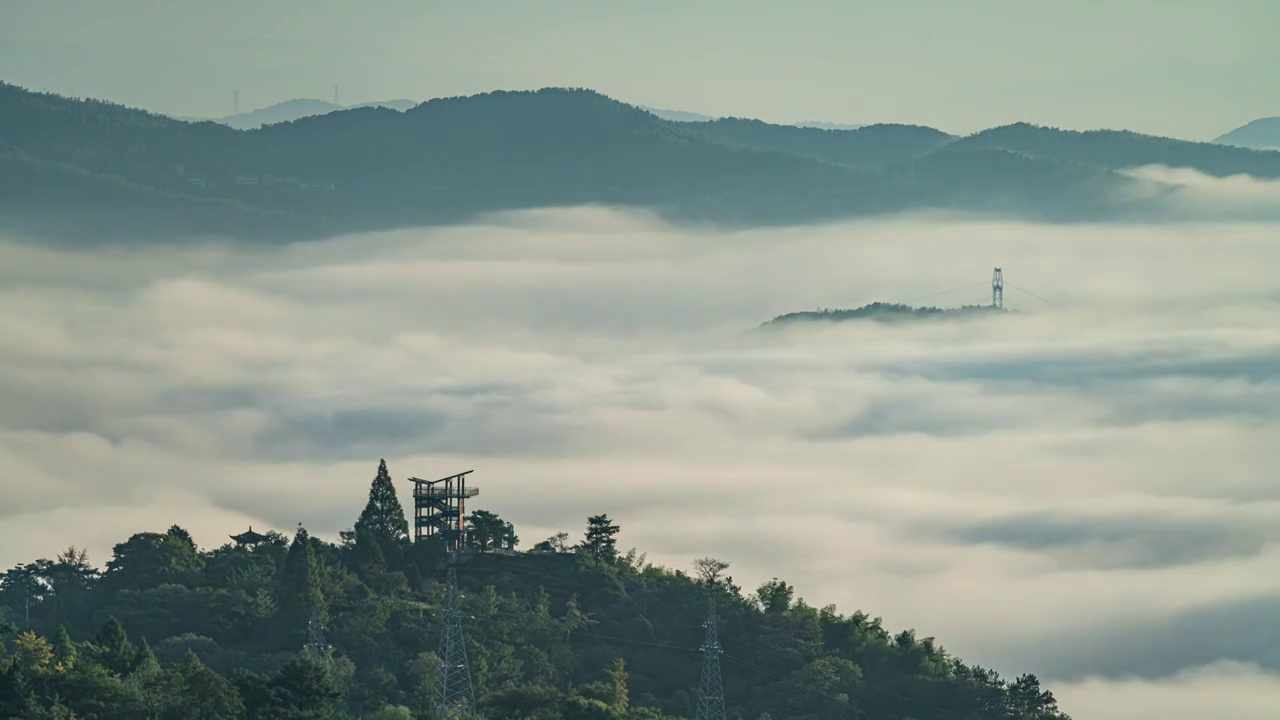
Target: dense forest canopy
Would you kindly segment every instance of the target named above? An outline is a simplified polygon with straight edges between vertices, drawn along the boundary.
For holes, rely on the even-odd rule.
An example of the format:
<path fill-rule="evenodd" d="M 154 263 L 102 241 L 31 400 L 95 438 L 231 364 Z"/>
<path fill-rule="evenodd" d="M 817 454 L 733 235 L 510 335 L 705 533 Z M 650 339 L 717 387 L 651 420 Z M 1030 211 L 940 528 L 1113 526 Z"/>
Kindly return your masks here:
<path fill-rule="evenodd" d="M 780 578 L 745 592 L 728 573 L 729 562 L 703 557 L 688 572 L 654 566 L 635 550 L 620 550 L 621 527 L 604 514 L 589 517 L 579 543 L 563 531 L 520 553 L 514 525 L 483 509 L 470 513 L 469 551 L 451 560 L 438 543 L 409 541 L 407 522 L 384 461 L 375 475 L 366 507 L 336 544 L 312 536 L 299 526 L 291 539 L 277 532 L 210 549 L 200 549 L 182 527 L 137 533 L 118 544 L 102 570 L 74 546 L 54 557 L 16 566 L 0 576 L 0 718 L 44 719 L 183 718 L 438 718 L 436 694 L 445 568 L 453 561 L 463 593 L 465 648 L 475 688 L 475 710 L 450 717 L 630 720 L 693 717 L 697 705 L 708 602 L 717 611 L 725 702 L 729 718 L 867 718 L 931 720 L 1065 720 L 1053 697 L 1031 674 L 1011 679 L 951 656 L 930 637 L 885 629 L 878 617 L 810 605 Z"/>
<path fill-rule="evenodd" d="M 702 122 L 676 122 L 586 89 L 553 88 L 430 100 L 404 111 L 375 106 L 352 108 L 242 131 L 213 122 L 186 122 L 107 102 L 63 97 L 0 84 L 0 230 L 98 240 L 208 234 L 257 239 L 311 238 L 353 231 L 458 222 L 488 211 L 604 203 L 649 209 L 671 217 L 738 225 L 814 222 L 924 208 L 982 211 L 1053 220 L 1103 219 L 1152 210 L 1157 200 L 1120 190 L 1146 186 L 1114 171 L 1135 165 L 1154 164 L 1191 168 L 1215 175 L 1280 176 L 1280 153 L 1114 132 L 1077 133 L 1023 124 L 997 128 L 962 139 L 922 126 L 883 124 L 847 129 L 806 128 L 733 118 Z"/>

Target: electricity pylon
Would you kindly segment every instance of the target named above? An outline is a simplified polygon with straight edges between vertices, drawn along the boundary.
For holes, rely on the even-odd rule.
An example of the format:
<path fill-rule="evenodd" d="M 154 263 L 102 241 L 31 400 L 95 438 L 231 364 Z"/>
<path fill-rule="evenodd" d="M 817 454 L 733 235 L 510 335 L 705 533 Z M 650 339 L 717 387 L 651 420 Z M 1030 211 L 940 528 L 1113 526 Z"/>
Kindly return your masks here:
<path fill-rule="evenodd" d="M 721 648 L 718 639 L 717 619 L 714 598 L 708 600 L 708 616 L 704 623 L 705 637 L 701 649 L 704 655 L 700 692 L 696 720 L 725 720 L 726 716 L 723 693 L 720 663 Z"/>
<path fill-rule="evenodd" d="M 458 711 L 474 712 L 474 693 L 462 627 L 462 621 L 465 616 L 461 608 L 461 596 L 457 588 L 456 570 L 451 567 L 447 572 L 446 594 L 444 613 L 444 626 L 440 644 L 439 656 L 441 661 L 436 676 L 436 702 L 439 719 L 444 720 Z"/>
<path fill-rule="evenodd" d="M 316 662 L 327 663 L 331 658 L 328 645 L 323 631 L 322 614 L 321 606 L 318 602 L 314 607 L 308 623 L 308 635 L 306 644 L 304 649 L 307 655 Z"/>

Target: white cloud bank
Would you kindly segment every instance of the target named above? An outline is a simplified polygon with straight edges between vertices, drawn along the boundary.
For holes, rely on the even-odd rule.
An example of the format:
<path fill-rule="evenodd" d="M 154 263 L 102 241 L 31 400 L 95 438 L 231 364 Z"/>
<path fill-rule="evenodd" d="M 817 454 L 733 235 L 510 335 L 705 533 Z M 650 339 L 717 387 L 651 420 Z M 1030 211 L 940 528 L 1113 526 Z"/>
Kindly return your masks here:
<path fill-rule="evenodd" d="M 1130 720 L 1134 718 L 1221 718 L 1233 720 L 1271 720 L 1276 717 L 1276 697 L 1280 695 L 1280 674 L 1265 671 L 1254 665 L 1222 662 L 1156 680 L 1128 679 L 1119 680 L 1097 679 L 1059 687 L 1056 694 L 1061 704 L 1072 709 L 1075 717 L 1093 720 Z"/>
<path fill-rule="evenodd" d="M 1280 610 L 1280 443 L 1280 336 L 1275 225 L 1075 226 L 905 220 L 726 233 L 668 227 L 644 216 L 586 208 L 506 215 L 471 227 L 393 232 L 304 245 L 252 250 L 207 245 L 146 251 L 56 251 L 15 243 L 0 244 L 0 560 L 5 567 L 78 543 L 100 563 L 127 533 L 182 523 L 206 546 L 250 524 L 287 530 L 302 522 L 323 536 L 351 526 L 381 456 L 399 479 L 475 468 L 483 505 L 514 521 L 528 544 L 561 529 L 578 533 L 588 513 L 607 512 L 623 526 L 623 542 L 677 567 L 708 553 L 732 561 L 734 578 L 748 587 L 778 575 L 812 602 L 882 614 L 890 627 L 915 626 L 970 661 L 1048 678 L 1076 717 L 1199 718 L 1180 709 L 1122 712 L 1145 696 L 1270 683 L 1272 676 L 1232 665 L 1180 676 L 1222 660 L 1280 670 L 1280 632 L 1263 620 Z M 776 334 L 742 332 L 784 311 L 914 299 L 969 284 L 972 288 L 923 300 L 944 305 L 984 301 L 992 265 L 1002 265 L 1017 315 L 978 322 L 814 327 Z"/>

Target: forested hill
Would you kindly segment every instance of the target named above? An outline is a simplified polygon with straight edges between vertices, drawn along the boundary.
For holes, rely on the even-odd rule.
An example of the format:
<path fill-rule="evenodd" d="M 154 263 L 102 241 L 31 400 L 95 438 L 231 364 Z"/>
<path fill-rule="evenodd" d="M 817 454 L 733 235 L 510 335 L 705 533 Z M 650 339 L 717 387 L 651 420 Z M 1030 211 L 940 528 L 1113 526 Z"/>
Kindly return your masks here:
<path fill-rule="evenodd" d="M 67 98 L 0 83 L 0 230 L 95 241 L 208 234 L 257 239 L 313 238 L 343 232 L 465 221 L 487 211 L 603 203 L 651 209 L 668 217 L 737 225 L 812 222 L 922 208 L 974 210 L 1053 220 L 1114 218 L 1159 207 L 1149 194 L 1119 192 L 1139 183 L 1114 171 L 1137 163 L 1188 166 L 1214 173 L 1280 177 L 1280 153 L 1176 141 L 1127 133 L 1075 133 L 1018 124 L 959 139 L 928 127 L 875 124 L 851 130 L 803 128 L 736 119 L 701 122 L 674 122 L 587 89 L 549 89 L 431 100 L 405 111 L 373 107 L 342 110 L 250 130 L 238 130 L 211 122 L 190 123 L 106 102 Z"/>
<path fill-rule="evenodd" d="M 690 130 L 727 144 L 791 154 L 849 166 L 882 166 L 927 155 L 954 140 L 953 136 L 935 129 L 921 126 L 889 124 L 869 125 L 854 129 L 830 129 L 769 124 L 758 120 L 735 118 L 723 118 L 707 122 L 689 123 Z"/>
<path fill-rule="evenodd" d="M 255 547 L 198 548 L 183 528 L 138 533 L 118 544 L 101 572 L 74 546 L 56 557 L 17 566 L 0 575 L 0 718 L 44 719 L 185 718 L 433 718 L 446 556 L 437 544 L 408 541 L 408 525 L 384 462 L 377 470 L 364 511 L 337 544 L 320 540 L 298 527 L 291 541 L 274 531 Z M 725 703 L 730 718 L 977 720 L 1047 720 L 1067 718 L 1033 675 L 1010 680 L 949 655 L 932 639 L 884 628 L 877 617 L 807 604 L 787 582 L 775 579 L 747 593 L 735 584 L 724 562 L 704 557 L 688 572 L 654 566 L 634 551 L 620 552 L 624 532 L 604 514 L 587 519 L 585 536 L 574 546 L 563 532 L 523 552 L 517 528 L 491 513 L 476 509 L 468 518 L 470 551 L 456 569 L 464 595 L 466 650 L 475 687 L 476 713 L 457 717 L 623 720 L 695 717 L 708 601 L 718 609 Z"/>
<path fill-rule="evenodd" d="M 838 322 L 860 320 L 883 322 L 897 322 L 982 317 L 1007 312 L 1002 308 L 997 308 L 987 305 L 969 305 L 952 308 L 942 308 L 934 306 L 918 307 L 902 304 L 876 302 L 853 309 L 824 309 L 786 313 L 763 323 L 761 329 L 817 322 Z"/>

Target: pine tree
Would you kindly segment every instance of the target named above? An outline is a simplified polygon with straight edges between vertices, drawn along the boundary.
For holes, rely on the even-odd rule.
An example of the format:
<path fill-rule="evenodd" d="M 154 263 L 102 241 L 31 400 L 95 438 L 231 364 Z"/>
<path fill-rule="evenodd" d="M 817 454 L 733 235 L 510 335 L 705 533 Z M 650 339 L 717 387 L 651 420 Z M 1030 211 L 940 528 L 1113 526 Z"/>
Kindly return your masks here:
<path fill-rule="evenodd" d="M 611 562 L 617 558 L 615 535 L 619 532 L 620 528 L 612 523 L 606 513 L 588 518 L 588 526 L 585 538 L 584 548 L 588 554 L 598 560 Z"/>
<path fill-rule="evenodd" d="M 109 616 L 95 637 L 94 644 L 98 650 L 98 659 L 101 665 L 113 672 L 120 675 L 125 675 L 131 670 L 135 657 L 135 651 L 123 627 L 114 616 Z"/>
<path fill-rule="evenodd" d="M 368 502 L 354 526 L 354 531 L 350 536 L 354 538 L 358 551 L 361 543 L 374 542 L 378 547 L 378 552 L 391 570 L 400 570 L 403 565 L 402 561 L 409 535 L 407 518 L 396 494 L 385 460 L 381 460 L 375 477 L 371 485 Z M 368 548 L 363 548 L 363 556 L 367 558 L 371 555 Z"/>
<path fill-rule="evenodd" d="M 140 670 L 146 672 L 159 669 L 160 665 L 145 636 L 141 642 L 135 655 L 132 669 L 136 671 Z"/>
<path fill-rule="evenodd" d="M 76 645 L 71 639 L 65 627 L 60 625 L 55 633 L 53 641 L 54 656 L 55 662 L 64 669 L 70 669 L 74 666 L 78 658 L 78 651 Z"/>
<path fill-rule="evenodd" d="M 381 460 L 376 476 L 372 482 L 368 501 L 355 525 L 356 533 L 365 530 L 378 539 L 385 549 L 389 543 L 408 541 L 408 520 L 397 496 L 385 460 Z"/>
<path fill-rule="evenodd" d="M 219 674 L 205 666 L 194 652 L 188 650 L 179 672 L 182 679 L 184 705 L 199 709 L 198 717 L 204 720 L 230 720 L 241 716 L 245 708 L 239 693 L 233 685 Z"/>
<path fill-rule="evenodd" d="M 612 668 L 609 672 L 612 695 L 611 707 L 618 713 L 625 715 L 629 707 L 628 676 L 624 659 L 616 657 Z"/>
<path fill-rule="evenodd" d="M 323 599 L 320 589 L 320 573 L 310 538 L 305 528 L 299 527 L 288 553 L 277 590 L 277 626 L 281 634 L 280 641 L 285 644 L 301 646 L 306 640 L 307 626 L 316 605 L 321 604 L 323 617 Z"/>

